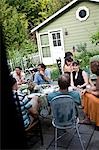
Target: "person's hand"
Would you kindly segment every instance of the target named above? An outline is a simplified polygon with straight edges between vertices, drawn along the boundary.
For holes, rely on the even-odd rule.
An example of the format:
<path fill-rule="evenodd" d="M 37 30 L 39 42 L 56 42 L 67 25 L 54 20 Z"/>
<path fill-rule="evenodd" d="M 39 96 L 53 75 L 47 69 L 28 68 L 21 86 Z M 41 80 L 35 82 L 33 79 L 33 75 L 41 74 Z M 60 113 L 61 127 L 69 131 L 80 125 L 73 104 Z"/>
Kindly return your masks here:
<path fill-rule="evenodd" d="M 77 88 L 81 88 L 81 86 L 79 85 L 77 85 Z"/>

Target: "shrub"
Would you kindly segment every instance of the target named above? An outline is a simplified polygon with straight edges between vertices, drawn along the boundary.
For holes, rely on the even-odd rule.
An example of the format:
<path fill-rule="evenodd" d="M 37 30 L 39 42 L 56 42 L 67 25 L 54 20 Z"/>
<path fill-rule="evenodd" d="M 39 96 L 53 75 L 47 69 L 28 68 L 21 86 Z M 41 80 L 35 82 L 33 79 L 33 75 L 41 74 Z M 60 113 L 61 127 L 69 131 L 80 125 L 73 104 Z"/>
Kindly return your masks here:
<path fill-rule="evenodd" d="M 89 68 L 90 58 L 96 55 L 99 55 L 99 51 L 89 51 L 91 52 L 87 51 L 85 52 L 83 51 L 79 53 L 75 56 L 75 59 L 80 61 L 80 65 L 82 69 L 84 69 Z"/>
<path fill-rule="evenodd" d="M 51 79 L 55 81 L 57 80 L 59 76 L 59 72 L 58 68 L 53 68 L 51 74 Z"/>

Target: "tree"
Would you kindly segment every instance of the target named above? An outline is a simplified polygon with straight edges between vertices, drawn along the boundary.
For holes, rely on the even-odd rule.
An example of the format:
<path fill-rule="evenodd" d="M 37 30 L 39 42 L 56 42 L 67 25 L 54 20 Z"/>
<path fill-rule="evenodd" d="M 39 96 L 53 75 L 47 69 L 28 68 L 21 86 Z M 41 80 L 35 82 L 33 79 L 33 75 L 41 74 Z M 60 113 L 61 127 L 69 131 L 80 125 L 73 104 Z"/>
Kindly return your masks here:
<path fill-rule="evenodd" d="M 1 18 L 4 28 L 5 42 L 9 58 L 13 58 L 17 56 L 17 53 L 19 53 L 19 56 L 23 57 L 26 53 L 30 53 L 34 51 L 35 52 L 37 48 L 36 47 L 34 43 L 33 45 L 33 42 L 29 39 L 28 28 L 28 20 L 26 19 L 26 15 L 23 13 L 18 13 L 16 8 L 8 5 L 6 2 L 6 0 L 2 0 L 0 1 L 1 7 Z"/>

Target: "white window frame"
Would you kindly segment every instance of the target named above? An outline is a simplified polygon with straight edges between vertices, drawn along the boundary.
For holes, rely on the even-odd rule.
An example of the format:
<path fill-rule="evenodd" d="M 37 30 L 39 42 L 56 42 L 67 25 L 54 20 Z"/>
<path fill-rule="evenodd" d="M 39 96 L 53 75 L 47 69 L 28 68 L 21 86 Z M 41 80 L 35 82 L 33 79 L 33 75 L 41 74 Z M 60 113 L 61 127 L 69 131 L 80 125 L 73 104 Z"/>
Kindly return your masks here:
<path fill-rule="evenodd" d="M 44 58 L 43 55 L 42 48 L 47 47 L 51 48 L 50 47 L 50 44 L 44 45 L 41 44 L 41 40 L 40 36 L 42 35 L 46 35 L 47 33 L 48 37 L 48 41 L 49 39 L 49 37 L 48 32 L 42 32 L 44 33 L 39 33 L 40 43 L 42 56 L 44 59 L 45 57 Z M 51 57 L 50 55 L 49 57 Z M 49 41 L 49 43 L 50 43 L 50 42 Z M 50 52 L 51 54 L 51 51 Z M 48 57 L 47 56 L 47 58 L 48 58 Z"/>
<path fill-rule="evenodd" d="M 82 6 L 78 8 L 76 12 L 76 17 L 79 21 L 83 21 L 87 20 L 87 19 L 89 16 L 89 10 L 86 6 Z M 83 18 L 82 19 L 79 15 L 79 13 L 81 10 L 85 10 L 86 12 L 86 16 Z"/>

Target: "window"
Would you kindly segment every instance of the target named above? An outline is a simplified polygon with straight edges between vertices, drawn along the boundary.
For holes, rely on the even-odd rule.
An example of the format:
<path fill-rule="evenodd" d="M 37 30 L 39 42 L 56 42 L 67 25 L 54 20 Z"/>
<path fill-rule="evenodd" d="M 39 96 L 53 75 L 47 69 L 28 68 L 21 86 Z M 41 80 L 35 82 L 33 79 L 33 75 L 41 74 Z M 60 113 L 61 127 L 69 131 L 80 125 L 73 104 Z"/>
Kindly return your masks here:
<path fill-rule="evenodd" d="M 41 41 L 41 45 L 43 57 L 51 57 L 50 46 L 49 45 L 49 41 L 48 34 L 41 34 L 40 37 Z"/>
<path fill-rule="evenodd" d="M 42 47 L 42 51 L 43 57 L 51 57 L 50 49 L 49 45 L 48 47 Z"/>
<path fill-rule="evenodd" d="M 59 46 L 61 46 L 61 41 L 60 32 L 54 32 L 56 33 L 52 33 L 53 45 L 54 47 Z"/>
<path fill-rule="evenodd" d="M 76 18 L 81 21 L 85 21 L 89 16 L 89 9 L 87 7 L 83 6 L 81 7 L 79 7 L 76 12 Z"/>

